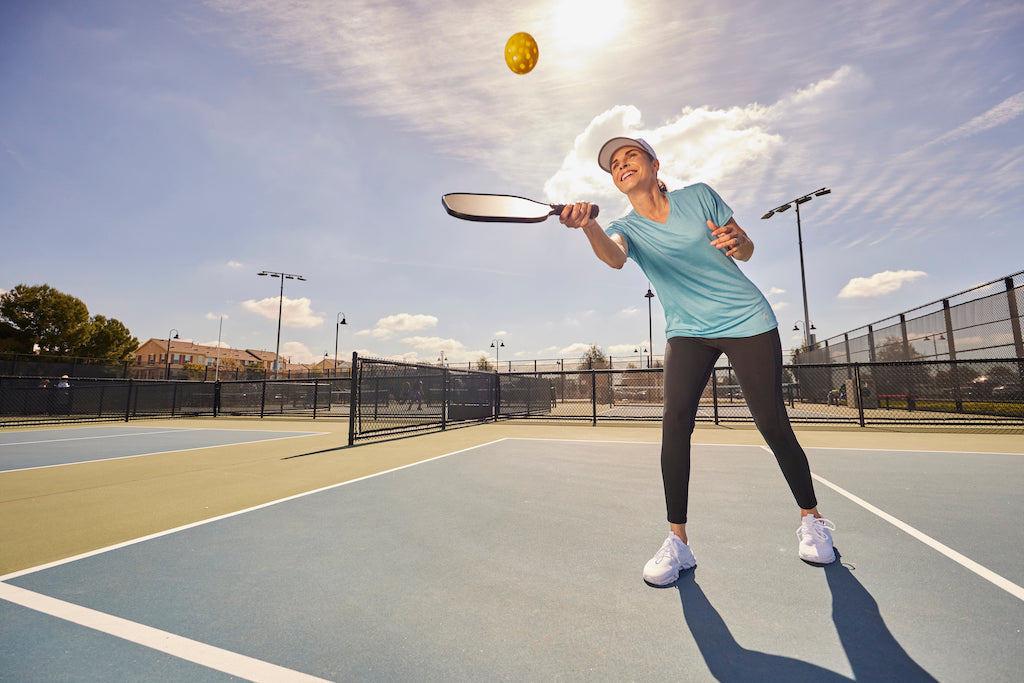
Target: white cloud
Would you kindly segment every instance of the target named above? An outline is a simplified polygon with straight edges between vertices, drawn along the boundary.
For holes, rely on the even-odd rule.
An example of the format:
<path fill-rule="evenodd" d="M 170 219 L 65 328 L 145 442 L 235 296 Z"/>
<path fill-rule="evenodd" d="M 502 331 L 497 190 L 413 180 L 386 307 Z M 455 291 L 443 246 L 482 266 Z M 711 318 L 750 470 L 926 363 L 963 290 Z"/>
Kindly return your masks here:
<path fill-rule="evenodd" d="M 205 313 L 205 318 L 208 320 L 220 320 L 221 318 L 226 319 L 230 317 L 225 314 L 218 314 L 211 312 Z"/>
<path fill-rule="evenodd" d="M 217 347 L 219 343 L 220 347 L 224 349 L 229 349 L 233 347 L 222 341 L 220 343 L 216 340 L 206 342 L 201 342 L 200 345 L 206 346 Z"/>
<path fill-rule="evenodd" d="M 379 319 L 373 329 L 360 331 L 355 334 L 362 336 L 370 335 L 377 339 L 384 340 L 392 338 L 395 334 L 405 332 L 413 332 L 434 327 L 438 322 L 438 318 L 432 315 L 400 313 Z"/>
<path fill-rule="evenodd" d="M 898 271 L 884 271 L 868 277 L 860 277 L 851 279 L 838 294 L 839 298 L 873 297 L 888 294 L 898 290 L 905 284 L 926 276 L 927 273 L 920 271 L 902 270 Z"/>
<path fill-rule="evenodd" d="M 610 179 L 596 164 L 598 151 L 605 141 L 617 135 L 643 138 L 653 146 L 658 155 L 660 164 L 659 176 L 671 189 L 701 181 L 715 184 L 756 164 L 767 162 L 787 143 L 782 134 L 773 128 L 782 125 L 792 126 L 795 118 L 813 118 L 838 108 L 836 100 L 867 87 L 867 79 L 860 70 L 843 65 L 828 77 L 782 97 L 770 107 L 755 103 L 723 109 L 708 107 L 684 107 L 676 117 L 659 125 L 645 127 L 641 111 L 633 105 L 617 105 L 593 118 L 566 155 L 560 168 L 545 184 L 545 194 L 549 201 L 561 201 L 577 197 L 619 197 Z"/>
<path fill-rule="evenodd" d="M 316 327 L 323 323 L 324 318 L 312 312 L 310 299 L 304 297 L 296 299 L 283 298 L 283 302 L 278 296 L 259 300 L 248 300 L 241 303 L 244 308 L 271 320 L 278 320 L 279 304 L 281 308 L 281 326 L 309 328 Z"/>
<path fill-rule="evenodd" d="M 558 356 L 562 358 L 566 358 L 581 357 L 589 350 L 592 345 L 588 343 L 575 343 L 558 350 Z"/>
<path fill-rule="evenodd" d="M 234 270 L 238 270 L 244 267 L 244 264 L 233 260 L 229 260 L 226 264 L 227 268 Z"/>
<path fill-rule="evenodd" d="M 959 139 L 969 137 L 1011 121 L 1024 114 L 1024 92 L 1020 92 L 1008 98 L 982 114 L 973 118 L 955 129 L 937 138 L 927 145 L 931 145 L 949 142 Z"/>
<path fill-rule="evenodd" d="M 295 341 L 282 343 L 280 350 L 280 355 L 283 359 L 287 359 L 294 363 L 299 363 L 308 364 L 322 359 L 315 356 L 305 344 Z"/>

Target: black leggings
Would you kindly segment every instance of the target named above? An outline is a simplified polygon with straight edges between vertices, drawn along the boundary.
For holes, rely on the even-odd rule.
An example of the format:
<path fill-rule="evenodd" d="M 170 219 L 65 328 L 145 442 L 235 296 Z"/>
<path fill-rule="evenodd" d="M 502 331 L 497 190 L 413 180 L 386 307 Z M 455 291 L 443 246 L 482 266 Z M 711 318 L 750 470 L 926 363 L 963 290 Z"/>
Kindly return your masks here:
<path fill-rule="evenodd" d="M 773 452 L 800 509 L 813 509 L 817 504 L 807 458 L 799 444 L 788 420 L 782 390 L 782 351 L 777 329 L 753 337 L 708 339 L 688 337 L 675 337 L 668 340 L 664 367 L 665 401 L 661 462 L 669 523 L 685 524 L 687 520 L 688 489 L 690 470 L 690 442 L 700 398 L 712 373 L 715 363 L 723 352 L 727 355 L 757 427 Z"/>

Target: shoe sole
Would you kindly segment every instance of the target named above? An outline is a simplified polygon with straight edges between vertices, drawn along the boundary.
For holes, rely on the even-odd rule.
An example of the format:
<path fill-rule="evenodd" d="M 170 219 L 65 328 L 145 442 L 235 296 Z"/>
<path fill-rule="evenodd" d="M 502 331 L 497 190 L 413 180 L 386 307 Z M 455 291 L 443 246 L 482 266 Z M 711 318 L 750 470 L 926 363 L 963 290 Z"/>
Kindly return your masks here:
<path fill-rule="evenodd" d="M 674 585 L 679 579 L 683 572 L 687 571 L 696 567 L 696 563 L 686 567 L 682 567 L 674 579 L 666 583 L 657 583 L 644 576 L 642 577 L 644 582 L 651 587 L 660 588 L 668 587 Z"/>

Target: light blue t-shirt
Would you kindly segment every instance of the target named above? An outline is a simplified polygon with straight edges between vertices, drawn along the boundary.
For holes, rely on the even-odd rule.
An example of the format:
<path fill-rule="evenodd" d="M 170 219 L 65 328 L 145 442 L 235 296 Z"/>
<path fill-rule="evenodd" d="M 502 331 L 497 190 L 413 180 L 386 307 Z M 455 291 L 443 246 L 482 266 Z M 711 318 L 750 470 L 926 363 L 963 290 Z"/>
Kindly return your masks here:
<path fill-rule="evenodd" d="M 608 235 L 619 234 L 625 238 L 629 257 L 636 262 L 655 288 L 666 315 L 666 338 L 681 336 L 708 338 L 750 337 L 777 328 L 777 321 L 769 304 L 758 288 L 746 277 L 732 258 L 710 244 L 713 238 L 706 221 L 710 219 L 720 227 L 734 214 L 717 193 L 706 184 L 700 183 L 667 193 L 670 204 L 670 214 L 665 224 L 646 219 L 633 211 L 610 224 L 605 231 Z"/>

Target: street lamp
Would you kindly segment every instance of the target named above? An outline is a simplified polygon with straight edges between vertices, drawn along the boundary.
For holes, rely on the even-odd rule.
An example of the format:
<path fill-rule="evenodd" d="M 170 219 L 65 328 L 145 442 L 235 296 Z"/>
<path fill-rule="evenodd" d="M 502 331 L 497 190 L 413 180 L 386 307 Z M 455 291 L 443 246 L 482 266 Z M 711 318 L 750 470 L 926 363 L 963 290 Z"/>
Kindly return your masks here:
<path fill-rule="evenodd" d="M 496 349 L 496 371 L 500 371 L 500 348 L 504 347 L 503 339 L 498 338 L 493 340 L 492 341 L 490 347 Z"/>
<path fill-rule="evenodd" d="M 811 346 L 811 340 L 810 329 L 814 328 L 810 325 L 808 307 L 804 260 L 802 245 L 802 234 L 800 218 L 800 205 L 810 201 L 814 197 L 820 197 L 831 193 L 830 188 L 823 188 L 788 202 L 767 212 L 761 219 L 768 219 L 776 213 L 784 212 L 793 206 L 796 207 L 801 274 L 804 314 L 804 330 L 805 344 L 808 350 Z"/>
<path fill-rule="evenodd" d="M 337 375 L 338 335 L 338 333 L 341 325 L 347 324 L 346 318 L 344 312 L 339 312 L 337 317 L 340 317 L 340 322 L 336 316 L 336 337 L 335 341 L 334 364 L 334 375 Z"/>
<path fill-rule="evenodd" d="M 167 344 L 166 365 L 166 379 L 170 379 L 171 350 L 171 332 L 175 333 L 173 339 L 179 339 L 178 330 L 173 328 L 169 331 Z"/>
<path fill-rule="evenodd" d="M 277 277 L 281 279 L 279 302 L 279 312 L 277 334 L 277 344 L 275 352 L 274 373 L 274 378 L 277 379 L 279 370 L 279 357 L 280 341 L 281 325 L 283 306 L 283 288 L 285 279 L 297 279 L 301 281 L 305 281 L 304 276 L 279 272 L 262 271 L 257 274 L 263 276 Z"/>
<path fill-rule="evenodd" d="M 938 359 L 937 344 L 935 335 L 927 335 L 921 338 L 926 341 L 929 340 L 933 341 L 933 354 L 936 360 Z M 941 334 L 936 338 L 939 340 L 945 340 L 945 337 Z"/>
<path fill-rule="evenodd" d="M 655 296 L 651 289 L 649 283 L 649 288 L 644 296 L 647 298 L 649 307 L 649 335 L 648 358 L 648 369 L 650 369 L 652 365 L 653 347 L 652 313 L 652 300 Z"/>
<path fill-rule="evenodd" d="M 442 349 L 439 355 L 438 359 L 439 363 L 443 366 L 447 361 L 448 359 L 443 349 Z"/>

